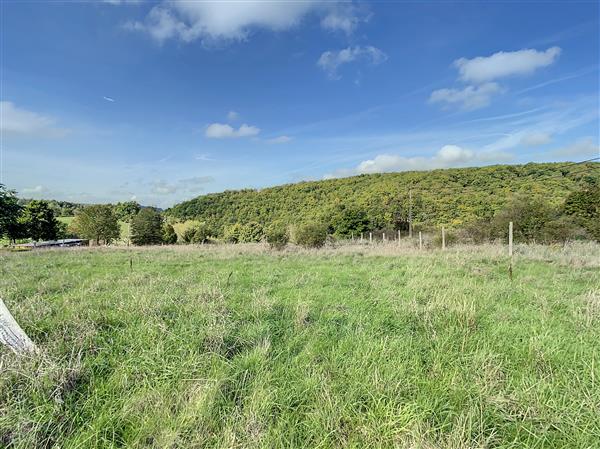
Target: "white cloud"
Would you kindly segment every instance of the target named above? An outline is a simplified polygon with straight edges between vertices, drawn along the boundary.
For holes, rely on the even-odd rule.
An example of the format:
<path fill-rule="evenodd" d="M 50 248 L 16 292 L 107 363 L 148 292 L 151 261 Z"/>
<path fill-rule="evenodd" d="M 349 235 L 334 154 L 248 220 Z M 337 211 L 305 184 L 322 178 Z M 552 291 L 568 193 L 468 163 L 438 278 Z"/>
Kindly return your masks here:
<path fill-rule="evenodd" d="M 228 124 L 215 123 L 208 125 L 205 131 L 205 136 L 209 138 L 214 138 L 218 139 L 223 138 L 234 138 L 255 136 L 259 134 L 260 129 L 254 126 L 243 124 L 237 129 Z"/>
<path fill-rule="evenodd" d="M 454 65 L 458 70 L 460 75 L 460 79 L 466 82 L 482 83 L 500 78 L 516 75 L 525 75 L 533 73 L 538 68 L 549 66 L 557 59 L 561 52 L 560 47 L 552 47 L 544 51 L 539 51 L 532 49 L 527 49 L 511 52 L 505 52 L 501 51 L 487 57 L 478 57 L 471 59 L 461 58 L 455 61 Z"/>
<path fill-rule="evenodd" d="M 154 181 L 150 183 L 151 193 L 158 195 L 171 195 L 183 191 L 189 193 L 196 193 L 203 190 L 203 185 L 214 181 L 213 176 L 198 176 L 194 177 L 181 179 L 171 184 L 163 180 Z"/>
<path fill-rule="evenodd" d="M 361 19 L 354 19 L 354 9 L 347 7 L 339 11 L 335 10 L 336 3 L 323 1 L 307 0 L 300 2 L 282 2 L 244 1 L 233 4 L 226 2 L 172 0 L 161 3 L 153 7 L 144 21 L 133 21 L 126 24 L 127 29 L 147 32 L 160 43 L 170 38 L 190 42 L 198 39 L 208 44 L 215 41 L 228 40 L 245 40 L 254 29 L 264 29 L 274 31 L 283 31 L 297 26 L 303 18 L 312 13 L 333 17 L 328 20 L 324 19 L 323 27 L 329 29 L 352 29 Z"/>
<path fill-rule="evenodd" d="M 430 157 L 408 157 L 391 154 L 381 154 L 372 159 L 360 162 L 355 168 L 338 170 L 330 174 L 325 175 L 324 178 L 327 179 L 365 174 L 418 170 L 425 170 L 460 166 L 464 166 L 486 162 L 511 160 L 512 155 L 501 152 L 481 152 L 477 153 L 471 150 L 455 145 L 445 145 L 434 155 Z"/>
<path fill-rule="evenodd" d="M 345 64 L 357 61 L 365 61 L 371 64 L 376 65 L 385 62 L 388 58 L 386 54 L 378 48 L 371 46 L 356 46 L 347 48 L 337 51 L 327 51 L 322 54 L 317 62 L 318 66 L 325 71 L 330 79 L 340 79 L 341 77 L 338 72 L 339 67 Z"/>
<path fill-rule="evenodd" d="M 46 116 L 15 106 L 12 102 L 6 101 L 0 101 L 0 115 L 2 119 L 0 122 L 0 130 L 5 133 L 29 136 L 48 137 L 62 137 L 68 134 L 69 130 L 55 127 L 56 119 Z"/>
<path fill-rule="evenodd" d="M 458 89 L 446 88 L 433 91 L 430 96 L 429 103 L 436 103 L 459 104 L 464 110 L 472 110 L 484 107 L 490 104 L 492 96 L 499 93 L 503 90 L 497 83 L 491 82 L 476 86 L 468 86 L 462 89 Z"/>
<path fill-rule="evenodd" d="M 29 188 L 23 188 L 22 191 L 23 194 L 31 195 L 35 195 L 34 196 L 43 194 L 49 192 L 49 190 L 43 186 L 41 185 L 37 185 L 37 186 Z"/>
<path fill-rule="evenodd" d="M 235 111 L 232 110 L 228 112 L 227 117 L 229 121 L 234 121 L 238 119 L 239 117 L 239 113 Z"/>
<path fill-rule="evenodd" d="M 545 132 L 532 132 L 526 134 L 521 138 L 520 143 L 526 146 L 538 146 L 547 144 L 551 142 L 552 138 L 550 134 Z"/>
<path fill-rule="evenodd" d="M 584 138 L 570 145 L 560 148 L 554 150 L 550 153 L 554 156 L 562 157 L 575 156 L 585 156 L 591 158 L 600 156 L 600 146 L 591 138 Z"/>
<path fill-rule="evenodd" d="M 343 3 L 338 5 L 334 5 L 331 9 L 321 20 L 321 27 L 329 31 L 340 31 L 348 35 L 352 34 L 361 22 L 367 22 L 371 16 L 364 8 L 360 8 L 352 3 Z"/>
<path fill-rule="evenodd" d="M 113 5 L 132 4 L 138 4 L 142 2 L 144 0 L 102 0 L 103 3 L 111 4 Z"/>
<path fill-rule="evenodd" d="M 272 144 L 284 144 L 289 142 L 293 139 L 291 137 L 284 135 L 276 137 L 275 138 L 267 139 L 266 142 Z"/>

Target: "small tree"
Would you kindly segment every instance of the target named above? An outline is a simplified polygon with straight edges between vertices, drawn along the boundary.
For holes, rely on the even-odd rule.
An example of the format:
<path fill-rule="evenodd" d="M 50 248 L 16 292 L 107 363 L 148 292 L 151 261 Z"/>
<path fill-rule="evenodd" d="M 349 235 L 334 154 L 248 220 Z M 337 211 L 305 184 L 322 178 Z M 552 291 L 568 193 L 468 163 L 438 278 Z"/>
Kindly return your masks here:
<path fill-rule="evenodd" d="M 120 229 L 117 218 L 111 205 L 92 205 L 82 208 L 77 212 L 70 228 L 79 236 L 86 239 L 93 240 L 98 244 L 102 241 L 107 245 L 120 237 Z"/>
<path fill-rule="evenodd" d="M 272 249 L 273 248 L 279 250 L 283 249 L 287 244 L 289 240 L 289 234 L 285 226 L 280 224 L 274 224 L 267 228 L 265 235 L 266 240 Z"/>
<path fill-rule="evenodd" d="M 6 236 L 10 241 L 14 243 L 16 239 L 26 237 L 26 230 L 19 219 L 22 212 L 22 208 L 19 204 L 15 191 L 6 189 L 4 185 L 0 183 L 0 238 Z"/>
<path fill-rule="evenodd" d="M 327 226 L 322 223 L 313 222 L 302 224 L 295 228 L 294 233 L 294 241 L 299 245 L 309 248 L 316 248 L 321 247 L 325 244 L 327 237 Z"/>
<path fill-rule="evenodd" d="M 54 215 L 54 213 L 46 201 L 38 200 L 32 200 L 24 208 L 20 221 L 24 227 L 25 232 L 29 237 L 35 241 L 44 240 L 56 240 L 59 229 L 57 220 Z"/>
<path fill-rule="evenodd" d="M 177 235 L 172 225 L 170 224 L 165 224 L 163 228 L 163 242 L 167 244 L 173 244 L 177 243 Z"/>
<path fill-rule="evenodd" d="M 161 244 L 163 241 L 163 236 L 162 217 L 157 211 L 151 208 L 145 208 L 132 218 L 131 227 L 132 234 L 131 239 L 132 243 L 136 245 L 146 245 Z"/>

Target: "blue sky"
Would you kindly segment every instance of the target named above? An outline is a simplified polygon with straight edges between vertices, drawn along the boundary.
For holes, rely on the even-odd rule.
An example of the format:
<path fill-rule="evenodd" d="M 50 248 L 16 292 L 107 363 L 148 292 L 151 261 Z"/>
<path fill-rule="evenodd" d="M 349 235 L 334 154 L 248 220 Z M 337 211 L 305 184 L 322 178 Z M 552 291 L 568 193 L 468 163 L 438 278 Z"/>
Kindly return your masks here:
<path fill-rule="evenodd" d="M 366 173 L 537 161 L 583 160 L 599 156 L 599 2 L 361 2 L 185 2 L 176 0 L 155 2 L 114 0 L 106 2 L 50 2 L 2 1 L 1 39 L 2 182 L 27 197 L 96 202 L 136 200 L 144 204 L 166 207 L 204 193 Z"/>

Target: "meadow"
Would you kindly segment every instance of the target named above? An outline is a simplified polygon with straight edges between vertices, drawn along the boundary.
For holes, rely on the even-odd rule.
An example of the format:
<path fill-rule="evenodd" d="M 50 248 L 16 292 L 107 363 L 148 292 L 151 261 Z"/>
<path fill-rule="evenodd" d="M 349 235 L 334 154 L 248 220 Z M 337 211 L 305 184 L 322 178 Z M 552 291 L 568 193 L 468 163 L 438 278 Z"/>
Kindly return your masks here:
<path fill-rule="evenodd" d="M 261 244 L 154 247 L 81 248 L 0 254 L 0 296 L 41 351 L 37 356 L 20 357 L 0 348 L 0 447 L 15 448 L 366 448 L 464 449 L 475 448 L 596 448 L 600 446 L 600 245 L 589 243 L 554 246 L 518 245 L 515 250 L 513 280 L 509 278 L 506 248 L 500 245 L 458 246 L 445 250 L 420 251 L 407 243 L 340 245 L 312 251 L 291 247 L 278 253 Z"/>

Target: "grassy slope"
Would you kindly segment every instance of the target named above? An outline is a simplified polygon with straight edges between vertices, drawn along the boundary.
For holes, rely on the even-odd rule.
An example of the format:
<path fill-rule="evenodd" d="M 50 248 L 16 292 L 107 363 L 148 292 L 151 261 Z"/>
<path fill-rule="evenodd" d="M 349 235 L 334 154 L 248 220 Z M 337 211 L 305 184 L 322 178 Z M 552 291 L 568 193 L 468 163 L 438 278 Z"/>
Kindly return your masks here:
<path fill-rule="evenodd" d="M 534 447 L 576 448 L 595 447 L 600 439 L 600 387 L 600 282 L 597 265 L 549 249 L 518 256 L 514 282 L 507 280 L 505 256 L 492 247 L 421 254 L 393 248 L 382 250 L 359 249 L 281 255 L 239 246 L 230 248 L 127 249 L 58 251 L 1 255 L 0 294 L 31 337 L 44 349 L 42 360 L 19 360 L 4 351 L 0 376 L 0 446 L 12 441 L 15 447 L 62 447 L 406 447 L 417 448 Z"/>

